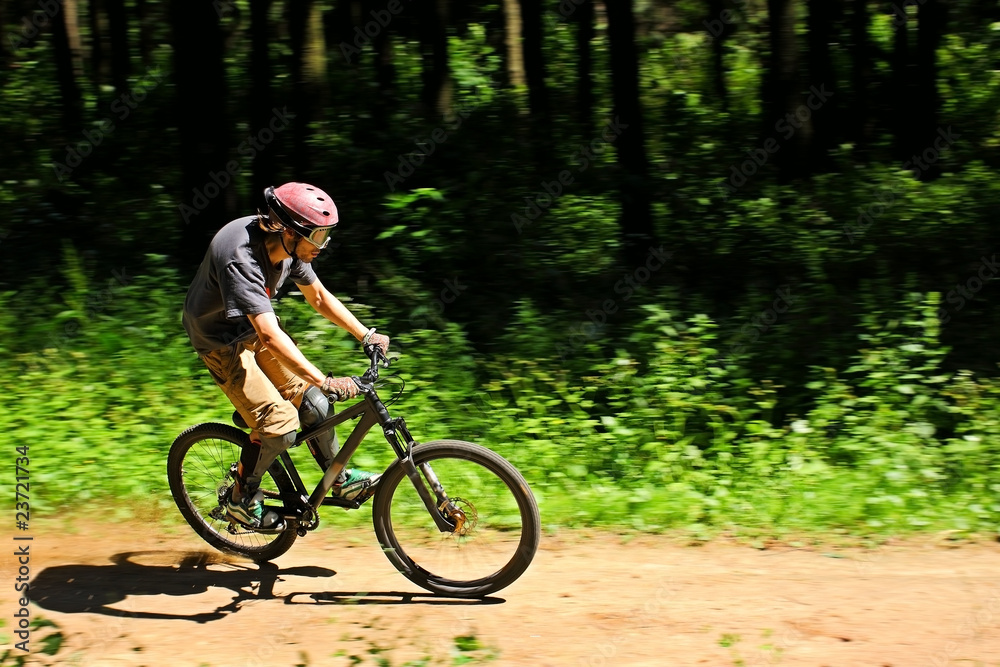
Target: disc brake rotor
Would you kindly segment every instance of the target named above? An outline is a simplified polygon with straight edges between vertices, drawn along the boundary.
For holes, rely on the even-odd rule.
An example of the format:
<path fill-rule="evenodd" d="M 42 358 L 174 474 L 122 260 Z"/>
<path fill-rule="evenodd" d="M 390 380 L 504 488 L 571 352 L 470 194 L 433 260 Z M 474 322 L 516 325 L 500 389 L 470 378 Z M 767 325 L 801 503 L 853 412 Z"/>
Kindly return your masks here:
<path fill-rule="evenodd" d="M 462 537 L 469 536 L 475 529 L 478 519 L 478 514 L 475 507 L 470 501 L 457 497 L 451 499 L 449 506 L 444 510 L 448 518 L 455 523 L 456 527 L 452 534 Z"/>

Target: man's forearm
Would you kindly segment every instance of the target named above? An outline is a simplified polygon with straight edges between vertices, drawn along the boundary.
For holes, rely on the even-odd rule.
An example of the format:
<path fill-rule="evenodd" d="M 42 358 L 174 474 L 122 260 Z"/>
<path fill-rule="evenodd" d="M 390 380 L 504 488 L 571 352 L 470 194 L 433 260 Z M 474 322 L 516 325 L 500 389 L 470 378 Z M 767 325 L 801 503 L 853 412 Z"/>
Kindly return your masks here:
<path fill-rule="evenodd" d="M 318 386 L 322 385 L 325 378 L 324 374 L 306 358 L 285 332 L 280 330 L 262 337 L 262 341 L 278 361 L 290 371 L 296 375 Z"/>
<path fill-rule="evenodd" d="M 368 330 L 340 300 L 328 292 L 317 303 L 313 304 L 315 309 L 324 317 L 336 325 L 349 332 L 358 340 L 362 340 Z"/>

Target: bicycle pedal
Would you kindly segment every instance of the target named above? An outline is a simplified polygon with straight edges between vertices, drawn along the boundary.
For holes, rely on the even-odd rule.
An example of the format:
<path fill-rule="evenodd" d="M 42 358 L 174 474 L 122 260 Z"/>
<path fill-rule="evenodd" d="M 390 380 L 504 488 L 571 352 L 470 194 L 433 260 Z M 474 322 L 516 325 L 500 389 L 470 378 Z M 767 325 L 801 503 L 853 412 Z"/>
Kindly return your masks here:
<path fill-rule="evenodd" d="M 263 534 L 278 534 L 284 532 L 288 529 L 288 524 L 282 520 L 277 526 L 266 528 L 259 528 L 245 527 L 245 530 L 256 533 Z"/>
<path fill-rule="evenodd" d="M 371 496 L 359 496 L 350 500 L 342 499 L 335 496 L 328 496 L 322 500 L 322 505 L 340 507 L 346 510 L 359 509 L 362 504 L 368 500 Z"/>
<path fill-rule="evenodd" d="M 229 519 L 230 522 L 226 528 L 227 532 L 233 535 L 250 533 L 269 534 L 276 534 L 284 532 L 289 528 L 288 523 L 282 520 L 274 526 L 266 528 L 257 528 Z"/>

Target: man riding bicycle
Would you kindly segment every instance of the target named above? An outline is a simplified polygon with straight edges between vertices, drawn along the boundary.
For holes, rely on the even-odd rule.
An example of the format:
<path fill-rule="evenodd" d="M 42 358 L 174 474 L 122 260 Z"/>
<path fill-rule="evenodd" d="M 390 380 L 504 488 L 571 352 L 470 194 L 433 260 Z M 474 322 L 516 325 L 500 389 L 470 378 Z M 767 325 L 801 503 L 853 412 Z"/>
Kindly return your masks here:
<path fill-rule="evenodd" d="M 275 511 L 264 513 L 263 495 L 259 488 L 263 475 L 278 456 L 292 445 L 300 423 L 309 426 L 328 417 L 330 398 L 344 400 L 357 396 L 358 387 L 350 377 L 326 377 L 306 358 L 280 326 L 270 302 L 286 279 L 291 279 L 309 304 L 320 314 L 359 340 L 388 351 L 389 338 L 365 327 L 319 280 L 310 264 L 328 243 L 338 219 L 337 209 L 329 195 L 314 186 L 295 182 L 264 190 L 269 213 L 242 217 L 227 224 L 215 235 L 187 293 L 183 311 L 183 323 L 192 344 L 216 382 L 251 429 L 251 447 L 244 447 L 228 509 L 229 517 L 251 528 L 271 528 L 281 522 Z M 337 479 L 331 493 L 347 500 L 372 494 L 380 475 L 346 468 Z M 328 468 L 339 448 L 332 432 L 317 441 L 318 456 Z"/>

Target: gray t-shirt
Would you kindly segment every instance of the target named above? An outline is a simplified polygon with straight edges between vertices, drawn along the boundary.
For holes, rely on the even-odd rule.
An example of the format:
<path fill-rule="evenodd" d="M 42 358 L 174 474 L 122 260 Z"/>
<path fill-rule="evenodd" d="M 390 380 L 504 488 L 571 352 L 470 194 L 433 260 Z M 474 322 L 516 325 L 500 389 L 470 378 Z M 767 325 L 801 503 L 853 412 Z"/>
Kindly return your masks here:
<path fill-rule="evenodd" d="M 213 239 L 186 296 L 182 321 L 192 344 L 199 354 L 204 354 L 253 336 L 255 331 L 247 316 L 273 311 L 270 301 L 288 277 L 297 285 L 310 285 L 318 279 L 311 265 L 296 259 L 287 259 L 274 266 L 269 262 L 265 243 L 266 233 L 258 227 L 257 215 L 237 219 L 224 226 Z"/>

